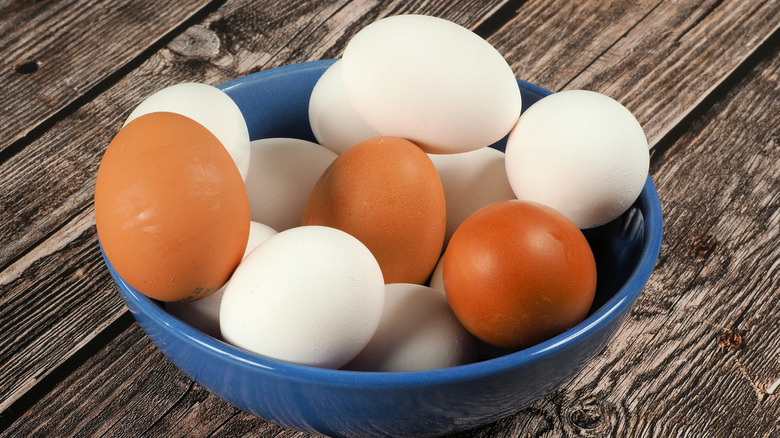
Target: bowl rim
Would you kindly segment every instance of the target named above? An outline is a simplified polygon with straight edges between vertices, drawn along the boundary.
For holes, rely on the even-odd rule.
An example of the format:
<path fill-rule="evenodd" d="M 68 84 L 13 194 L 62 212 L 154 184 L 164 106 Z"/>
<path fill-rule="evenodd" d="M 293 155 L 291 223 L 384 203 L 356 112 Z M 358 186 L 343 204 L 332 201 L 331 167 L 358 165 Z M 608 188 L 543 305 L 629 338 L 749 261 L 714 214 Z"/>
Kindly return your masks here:
<path fill-rule="evenodd" d="M 209 350 L 231 361 L 291 379 L 320 384 L 333 384 L 341 386 L 400 387 L 435 385 L 479 379 L 543 361 L 547 357 L 557 354 L 586 337 L 596 329 L 609 323 L 623 313 L 638 297 L 654 269 L 660 251 L 663 224 L 660 201 L 652 178 L 648 175 L 644 186 L 636 202 L 640 204 L 645 223 L 642 248 L 634 269 L 617 292 L 601 306 L 572 328 L 536 345 L 498 357 L 468 364 L 445 368 L 420 371 L 392 372 L 357 371 L 321 368 L 288 362 L 253 353 L 210 336 L 194 328 L 166 311 L 160 303 L 143 295 L 122 280 L 111 265 L 101 247 L 103 258 L 123 298 L 133 313 L 140 311 L 186 340 L 205 350 Z M 258 72 L 226 83 L 219 87 L 224 90 L 257 79 L 257 75 L 278 75 L 309 68 L 320 69 L 336 60 L 322 60 L 284 66 Z M 517 80 L 521 87 L 526 83 L 532 92 L 549 94 L 549 90 Z"/>

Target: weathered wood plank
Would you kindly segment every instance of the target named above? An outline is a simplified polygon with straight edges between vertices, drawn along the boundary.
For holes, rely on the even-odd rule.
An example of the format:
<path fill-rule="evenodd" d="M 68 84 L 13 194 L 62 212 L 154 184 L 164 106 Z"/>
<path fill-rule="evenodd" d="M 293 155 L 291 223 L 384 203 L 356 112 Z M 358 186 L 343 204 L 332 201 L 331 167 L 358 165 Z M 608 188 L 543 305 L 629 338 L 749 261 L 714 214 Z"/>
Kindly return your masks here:
<path fill-rule="evenodd" d="M 243 73 L 284 64 L 323 57 L 337 56 L 349 34 L 361 27 L 361 20 L 369 21 L 390 11 L 405 11 L 401 2 L 378 5 L 337 5 L 316 11 L 301 5 L 288 5 L 280 12 L 255 5 L 250 12 L 239 10 L 232 2 L 208 17 L 197 31 L 218 36 L 220 46 L 217 54 L 188 51 L 187 47 L 173 42 L 124 79 L 64 120 L 16 156 L 0 169 L 0 186 L 15 188 L 2 194 L 0 233 L 4 239 L 0 261 L 0 266 L 5 266 L 5 279 L 26 279 L 32 285 L 46 278 L 35 266 L 59 266 L 73 257 L 71 250 L 58 250 L 49 258 L 37 256 L 35 245 L 46 236 L 57 236 L 56 240 L 63 241 L 57 229 L 66 234 L 74 229 L 88 211 L 91 195 L 91 186 L 100 153 L 128 110 L 148 93 L 170 83 L 198 78 L 210 83 L 219 83 Z M 514 430 L 563 430 L 586 434 L 591 430 L 647 431 L 661 433 L 674 429 L 675 425 L 662 419 L 669 414 L 654 411 L 678 382 L 674 377 L 679 373 L 694 380 L 692 386 L 696 391 L 707 382 L 709 375 L 722 378 L 717 385 L 701 395 L 694 390 L 693 404 L 704 401 L 711 402 L 717 396 L 727 393 L 729 384 L 746 390 L 741 369 L 758 383 L 760 374 L 749 374 L 764 365 L 767 378 L 771 380 L 771 351 L 777 351 L 776 335 L 765 341 L 764 347 L 753 347 L 753 341 L 749 336 L 745 347 L 719 359 L 708 352 L 716 332 L 703 322 L 700 327 L 690 322 L 688 315 L 701 301 L 705 307 L 702 315 L 712 314 L 705 305 L 711 297 L 705 293 L 720 285 L 718 275 L 723 275 L 723 267 L 733 268 L 758 269 L 753 261 L 760 253 L 751 253 L 743 245 L 749 245 L 754 236 L 745 241 L 733 242 L 738 251 L 753 257 L 744 266 L 735 256 L 720 262 L 721 270 L 702 267 L 699 271 L 664 273 L 664 269 L 686 261 L 673 261 L 683 252 L 691 250 L 686 245 L 692 235 L 702 236 L 715 226 L 711 223 L 692 233 L 688 228 L 677 231 L 680 241 L 670 248 L 667 240 L 663 252 L 662 262 L 645 295 L 655 297 L 649 302 L 642 302 L 626 330 L 632 342 L 640 341 L 635 349 L 608 350 L 584 376 L 571 384 L 577 389 L 565 388 L 519 416 L 501 422 L 503 429 L 485 428 L 483 432 Z M 761 317 L 769 317 L 768 310 L 778 304 L 765 283 L 740 283 L 734 278 L 729 278 L 741 287 L 757 287 L 769 296 L 766 308 L 759 306 L 754 295 L 744 296 L 751 291 L 737 291 L 743 299 L 737 308 L 740 315 L 759 309 Z M 198 417 L 185 406 L 175 414 L 183 416 L 181 422 L 170 416 L 156 417 L 157 424 L 177 424 L 176 431 L 195 426 L 191 423 Z M 776 397 L 766 396 L 758 406 L 763 423 L 770 426 L 777 421 Z M 690 426 L 682 416 L 689 405 L 680 402 L 683 392 L 671 398 L 682 408 L 682 413 L 672 419 L 683 425 L 674 430 L 701 431 L 701 425 Z M 219 430 L 247 430 L 243 425 L 252 422 L 239 415 L 226 422 Z M 72 333 L 83 343 L 93 335 L 90 329 L 85 329 L 75 318 L 68 323 L 77 328 Z M 620 382 L 624 373 L 630 373 L 631 382 L 621 394 L 608 397 L 615 382 Z M 30 218 L 30 223 L 22 221 L 5 226 L 8 211 L 20 212 Z M 57 320 L 63 316 L 49 307 L 34 314 L 33 318 Z M 37 289 L 37 298 L 52 290 L 72 290 L 73 281 L 58 287 L 50 280 L 48 288 Z M 701 370 L 695 367 L 700 363 L 705 367 L 711 365 L 731 366 L 732 373 L 723 375 L 709 369 Z M 681 201 L 681 209 L 688 201 L 688 208 L 713 208 L 700 199 L 689 199 Z M 23 287 L 19 288 L 6 300 L 6 287 L 0 287 L 4 306 L 17 298 Z M 739 357 L 741 361 L 749 350 L 756 356 L 740 368 L 730 358 Z M 654 325 L 665 324 L 672 327 L 672 331 L 647 331 L 648 321 Z M 763 265 L 770 279 L 777 280 L 777 265 Z M 135 421 L 140 417 L 146 418 L 147 412 L 139 409 L 125 414 Z M 84 317 L 88 304 L 79 304 L 73 314 Z M 108 275 L 104 272 L 90 278 L 94 281 L 108 281 Z M 617 361 L 621 353 L 633 354 L 638 359 Z M 732 171 L 718 160 L 715 167 L 725 174 Z M 740 227 L 719 237 L 723 243 L 727 237 L 744 230 Z M 658 379 L 672 388 L 662 389 L 654 386 L 654 379 Z M 702 418 L 705 408 L 692 406 L 697 409 L 692 418 Z M 678 363 L 677 357 L 694 357 L 693 363 Z M 777 216 L 772 216 L 763 225 L 772 225 L 777 229 Z M 778 258 L 773 249 L 762 249 L 766 257 Z M 50 354 L 53 359 L 63 350 L 67 356 L 74 348 L 66 348 Z M 53 360 L 38 371 L 43 374 L 57 361 Z M 599 364 L 619 369 L 602 373 Z M 40 335 L 45 339 L 55 339 L 59 344 L 63 341 L 55 335 Z M 147 393 L 139 393 L 140 400 L 155 400 Z M 740 176 L 752 167 L 744 165 L 736 171 Z M 6 235 L 15 247 L 6 252 Z M 768 197 L 769 208 L 776 207 L 776 198 Z M 630 367 L 644 366 L 643 372 L 637 373 Z M 705 191 L 688 191 L 700 198 Z M 716 216 L 724 210 L 705 210 Z M 652 426 L 653 419 L 659 419 L 660 426 Z M 675 212 L 664 211 L 668 217 L 674 217 Z M 639 397 L 627 396 L 630 391 L 636 392 Z M 19 269 L 19 263 L 28 264 L 26 269 Z M 778 187 L 775 174 L 775 179 L 769 187 Z M 731 304 L 722 297 L 720 305 Z M 674 285 L 675 289 L 667 291 L 668 283 Z M 733 405 L 721 404 L 719 408 L 724 409 Z M 727 186 L 732 194 L 736 192 L 733 186 Z M 759 166 L 761 161 L 757 160 L 750 166 Z M 745 316 L 737 320 L 738 329 Z M 662 193 L 665 202 L 670 193 Z M 575 392 L 579 398 L 567 398 Z M 643 406 L 647 400 L 655 406 Z M 683 192 L 684 185 L 674 188 Z M 632 414 L 638 408 L 643 414 Z M 601 407 L 601 399 L 609 400 Z M 709 336 L 697 341 L 702 334 Z M 565 423 L 554 427 L 559 420 Z M 776 162 L 776 155 L 769 155 L 772 159 Z M 28 325 L 21 330 L 32 330 Z M 703 62 L 701 58 L 696 58 L 695 62 Z M 712 63 L 718 59 L 705 59 Z M 653 169 L 663 169 L 662 164 Z M 645 350 L 652 351 L 650 355 L 645 354 Z M 0 366 L 7 366 L 5 359 Z M 63 183 L 71 178 L 71 184 Z M 660 280 L 655 279 L 660 275 L 664 277 Z M 17 244 L 20 239 L 26 243 Z M 23 359 L 23 355 L 13 359 Z"/>
<path fill-rule="evenodd" d="M 126 311 L 110 279 L 105 274 L 105 270 L 96 241 L 93 210 L 89 208 L 76 216 L 25 256 L 0 273 L 0 328 L 0 408 L 1 412 L 109 324 L 119 315 Z"/>
<path fill-rule="evenodd" d="M 617 99 L 636 115 L 646 132 L 651 145 L 655 144 L 693 109 L 767 38 L 780 28 L 780 2 L 773 0 L 749 2 L 738 0 L 700 0 L 636 2 L 627 0 L 607 2 L 561 2 L 553 0 L 531 0 L 524 4 L 515 20 L 488 39 L 510 62 L 519 77 L 552 90 L 575 88 L 595 90 Z"/>
<path fill-rule="evenodd" d="M 102 436 L 113 437 L 162 436 L 168 437 L 229 436 L 252 436 L 261 437 L 279 434 L 283 436 L 307 436 L 300 433 L 292 433 L 279 426 L 241 412 L 193 382 L 171 364 L 145 335 L 137 324 L 133 323 L 131 327 L 103 348 L 25 413 L 23 421 L 18 421 L 0 433 L 0 437 L 43 436 L 65 435 L 76 437 Z"/>
<path fill-rule="evenodd" d="M 36 2 L 15 0 L 0 7 L 0 58 L 5 65 L 0 81 L 3 87 L 0 102 L 0 152 L 44 121 L 86 93 L 102 80 L 124 66 L 161 38 L 209 4 L 210 0 L 189 0 L 180 2 L 79 0 Z"/>
<path fill-rule="evenodd" d="M 249 71 L 320 58 L 325 52 L 342 50 L 344 36 L 356 31 L 381 14 L 412 10 L 404 2 L 368 3 L 358 2 L 346 7 L 347 2 L 318 5 L 269 1 L 263 6 L 254 2 L 230 2 L 191 28 L 103 93 L 54 125 L 38 139 L 0 165 L 0 187 L 6 188 L 0 195 L 0 234 L 4 237 L 0 250 L 0 301 L 3 305 L 3 330 L 0 334 L 0 412 L 40 379 L 121 314 L 122 308 L 118 296 L 97 291 L 94 283 L 77 297 L 69 295 L 80 285 L 57 272 L 42 271 L 36 268 L 41 263 L 84 264 L 83 274 L 102 289 L 110 281 L 107 272 L 102 268 L 92 225 L 92 202 L 95 175 L 103 151 L 129 111 L 148 94 L 173 83 L 195 80 L 215 84 L 230 80 Z M 483 2 L 420 6 L 420 11 L 439 14 L 468 25 L 477 25 L 486 7 Z M 206 41 L 205 45 L 186 45 L 190 36 Z M 78 244 L 82 255 L 77 257 L 64 249 Z M 46 306 L 34 305 L 44 297 L 50 300 Z"/>

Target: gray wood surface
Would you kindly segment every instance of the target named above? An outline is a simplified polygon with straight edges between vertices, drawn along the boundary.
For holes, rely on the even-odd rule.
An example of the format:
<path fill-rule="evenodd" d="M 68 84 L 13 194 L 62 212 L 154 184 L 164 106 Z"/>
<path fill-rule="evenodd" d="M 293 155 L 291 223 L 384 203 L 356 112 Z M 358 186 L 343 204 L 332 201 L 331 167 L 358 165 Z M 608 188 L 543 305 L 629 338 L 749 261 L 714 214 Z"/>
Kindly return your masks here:
<path fill-rule="evenodd" d="M 460 436 L 702 436 L 780 436 L 780 324 L 775 310 L 780 304 L 780 129 L 780 58 L 778 39 L 780 4 L 777 0 L 561 2 L 552 0 L 515 2 L 283 2 L 273 1 L 177 2 L 155 12 L 143 1 L 136 9 L 110 2 L 73 1 L 59 2 L 0 1 L 0 51 L 7 66 L 0 80 L 3 88 L 0 121 L 0 335 L 0 436 L 306 436 L 240 412 L 198 386 L 170 364 L 135 324 L 117 294 L 98 252 L 92 204 L 94 178 L 102 152 L 131 109 L 151 92 L 176 82 L 195 81 L 218 84 L 251 72 L 297 62 L 338 56 L 351 35 L 368 23 L 386 15 L 417 12 L 440 16 L 476 30 L 498 48 L 521 78 L 554 90 L 573 88 L 595 89 L 622 101 L 640 118 L 653 147 L 651 173 L 661 196 L 666 229 L 658 265 L 635 309 L 607 348 L 575 379 L 516 415 Z M 38 69 L 29 73 L 27 61 L 38 61 Z"/>

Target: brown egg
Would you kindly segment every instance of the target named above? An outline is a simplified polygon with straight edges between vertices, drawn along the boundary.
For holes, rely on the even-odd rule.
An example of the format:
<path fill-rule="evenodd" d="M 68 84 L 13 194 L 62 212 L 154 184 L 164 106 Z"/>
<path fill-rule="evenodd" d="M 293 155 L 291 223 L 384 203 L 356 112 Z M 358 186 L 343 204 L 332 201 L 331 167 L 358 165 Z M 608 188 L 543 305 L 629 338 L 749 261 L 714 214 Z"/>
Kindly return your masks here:
<path fill-rule="evenodd" d="M 218 290 L 228 279 L 240 261 L 247 244 L 250 224 L 248 197 L 240 174 L 228 152 L 214 135 L 200 124 L 182 115 L 158 111 L 139 117 L 120 130 L 108 146 L 98 170 L 95 191 L 95 218 L 99 239 L 106 256 L 118 274 L 131 286 L 149 297 L 164 301 L 187 301 L 204 297 Z"/>
<path fill-rule="evenodd" d="M 376 258 L 383 272 L 385 283 L 425 283 L 441 255 L 446 226 L 446 213 L 443 188 L 435 167 L 426 154 L 412 142 L 397 137 L 375 137 L 356 144 L 340 155 L 326 170 L 316 184 L 308 200 L 302 219 L 302 225 L 322 225 L 337 228 L 352 235 L 365 244 Z"/>
<path fill-rule="evenodd" d="M 557 211 L 541 204 L 516 200 L 508 200 L 486 206 L 471 215 L 457 228 L 450 241 L 442 260 L 444 286 L 449 303 L 461 323 L 475 336 L 492 345 L 506 349 L 525 348 L 550 338 L 574 326 L 586 317 L 594 299 L 597 275 L 595 260 L 587 240 L 574 223 Z"/>

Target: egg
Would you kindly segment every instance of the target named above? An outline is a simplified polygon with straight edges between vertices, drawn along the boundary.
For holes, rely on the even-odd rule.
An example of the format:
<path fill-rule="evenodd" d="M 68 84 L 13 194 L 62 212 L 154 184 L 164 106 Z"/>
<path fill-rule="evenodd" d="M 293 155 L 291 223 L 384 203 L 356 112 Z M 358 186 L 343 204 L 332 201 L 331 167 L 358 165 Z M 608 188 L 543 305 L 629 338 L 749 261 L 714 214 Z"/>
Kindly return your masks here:
<path fill-rule="evenodd" d="M 450 308 L 446 298 L 442 293 L 421 285 L 396 283 L 385 285 L 385 304 L 382 318 L 376 332 L 368 344 L 344 369 L 364 371 L 396 372 L 429 370 L 467 364 L 476 360 L 476 350 L 475 339 L 459 322 Z"/>
<path fill-rule="evenodd" d="M 430 158 L 412 142 L 394 137 L 377 137 L 358 143 L 339 156 L 324 172 L 313 188 L 303 213 L 301 224 L 329 226 L 345 231 L 363 242 L 377 259 L 387 283 L 424 283 L 431 273 L 441 253 L 446 229 L 446 207 L 442 183 Z"/>
<path fill-rule="evenodd" d="M 336 153 L 313 142 L 291 138 L 266 138 L 252 141 L 250 145 L 250 166 L 246 181 L 246 186 L 250 204 L 251 219 L 281 231 L 298 226 L 310 193 L 322 173 L 337 157 Z"/>
<path fill-rule="evenodd" d="M 222 299 L 226 285 L 224 285 L 214 293 L 206 297 L 197 300 L 184 302 L 165 302 L 164 307 L 167 311 L 195 328 L 215 338 L 221 338 L 221 334 L 219 324 L 219 312 Z M 247 246 L 244 253 L 244 258 L 252 250 L 272 235 L 276 234 L 275 230 L 263 224 L 255 222 L 250 222 L 250 228 Z"/>
<path fill-rule="evenodd" d="M 341 60 L 337 60 L 326 70 L 316 83 L 311 94 L 308 110 L 309 119 L 313 133 L 319 144 L 339 154 L 360 141 L 373 137 L 380 136 L 357 113 L 349 102 L 344 92 L 341 75 Z"/>
<path fill-rule="evenodd" d="M 97 233 L 104 252 L 118 274 L 131 286 L 143 294 L 162 301 L 186 301 L 204 297 L 218 290 L 228 279 L 240 261 L 247 244 L 249 232 L 249 203 L 243 181 L 229 154 L 211 132 L 190 118 L 175 113 L 159 112 L 143 115 L 124 126 L 111 141 L 103 156 L 97 173 L 94 202 Z"/>
<path fill-rule="evenodd" d="M 513 71 L 499 52 L 486 41 L 466 28 L 444 19 L 422 15 L 397 15 L 378 20 L 361 29 L 348 43 L 343 53 L 341 70 L 344 92 L 360 118 L 381 135 L 408 138 L 430 153 L 453 153 L 469 151 L 490 145 L 506 136 L 516 122 L 521 112 L 521 94 Z"/>
<path fill-rule="evenodd" d="M 533 105 L 523 114 L 507 139 L 506 154 L 506 171 L 512 188 L 518 199 L 539 202 L 552 207 L 564 214 L 582 229 L 597 227 L 613 220 L 626 211 L 638 197 L 645 183 L 649 168 L 649 154 L 648 145 L 643 129 L 631 112 L 614 99 L 596 92 L 584 90 L 565 90 L 543 98 Z"/>
<path fill-rule="evenodd" d="M 548 339 L 574 326 L 586 317 L 593 302 L 596 286 L 596 268 L 594 256 L 582 232 L 566 217 L 552 208 L 537 203 L 515 200 L 509 200 L 492 204 L 479 210 L 467 218 L 455 232 L 443 257 L 442 268 L 444 290 L 454 313 L 467 330 L 483 341 L 502 349 L 519 349 L 528 347 Z"/>
<path fill-rule="evenodd" d="M 223 337 L 227 342 L 258 354 L 290 362 L 327 368 L 339 368 L 355 357 L 368 343 L 379 325 L 385 301 L 384 281 L 378 264 L 368 249 L 355 238 L 344 232 L 333 228 L 317 226 L 306 226 L 285 230 L 271 237 L 247 255 L 230 280 L 223 296 L 220 312 L 220 325 Z"/>
<path fill-rule="evenodd" d="M 507 178 L 503 152 L 489 147 L 485 147 L 472 151 L 454 154 L 433 154 L 429 155 L 441 179 L 445 194 L 447 223 L 445 239 L 445 246 L 460 223 L 477 210 L 492 203 L 516 198 Z"/>
<path fill-rule="evenodd" d="M 162 89 L 152 94 L 142 101 L 130 114 L 125 121 L 125 125 L 142 115 L 154 112 L 172 112 L 189 117 L 206 127 L 212 134 L 216 136 L 232 157 L 243 179 L 246 179 L 249 163 L 249 134 L 246 122 L 238 106 L 227 94 L 215 87 L 207 84 L 186 82 L 173 85 Z"/>

